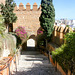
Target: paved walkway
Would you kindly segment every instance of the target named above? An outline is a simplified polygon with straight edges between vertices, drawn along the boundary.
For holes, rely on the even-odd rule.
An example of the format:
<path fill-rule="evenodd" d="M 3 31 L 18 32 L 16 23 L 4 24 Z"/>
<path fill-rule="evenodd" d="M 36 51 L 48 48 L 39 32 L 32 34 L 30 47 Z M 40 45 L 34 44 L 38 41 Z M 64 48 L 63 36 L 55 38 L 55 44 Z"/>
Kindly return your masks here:
<path fill-rule="evenodd" d="M 42 54 L 39 53 L 41 52 L 35 51 L 24 51 L 24 53 L 23 51 L 19 61 L 18 70 L 16 73 L 15 71 L 13 75 L 60 75 L 62 74 L 58 71 L 56 72 L 54 67 L 53 67 L 51 63 L 49 63 L 48 58 Z"/>

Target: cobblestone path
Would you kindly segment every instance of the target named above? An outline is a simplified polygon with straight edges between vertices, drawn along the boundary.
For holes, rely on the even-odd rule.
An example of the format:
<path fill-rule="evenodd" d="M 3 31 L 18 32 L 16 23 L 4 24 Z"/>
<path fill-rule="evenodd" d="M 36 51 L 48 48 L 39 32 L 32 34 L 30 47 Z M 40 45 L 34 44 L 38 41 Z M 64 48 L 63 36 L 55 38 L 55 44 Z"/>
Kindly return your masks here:
<path fill-rule="evenodd" d="M 48 58 L 42 54 L 39 53 L 41 52 L 35 51 L 26 51 L 22 52 L 22 55 L 20 56 L 19 65 L 16 67 L 18 67 L 18 71 L 16 73 L 15 71 L 13 75 L 60 75 L 62 74 L 58 71 L 56 72 L 54 67 L 53 67 L 51 63 L 49 63 Z"/>

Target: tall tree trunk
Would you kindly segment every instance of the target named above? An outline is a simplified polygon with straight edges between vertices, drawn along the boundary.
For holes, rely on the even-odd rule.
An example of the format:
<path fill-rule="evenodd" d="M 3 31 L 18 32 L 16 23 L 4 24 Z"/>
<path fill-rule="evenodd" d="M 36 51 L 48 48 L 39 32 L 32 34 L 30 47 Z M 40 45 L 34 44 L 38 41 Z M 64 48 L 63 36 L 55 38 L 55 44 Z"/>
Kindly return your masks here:
<path fill-rule="evenodd" d="M 48 52 L 48 56 L 49 62 L 50 64 L 50 52 L 47 47 L 48 40 L 46 38 L 46 49 Z"/>
<path fill-rule="evenodd" d="M 10 24 L 6 24 L 6 29 L 5 33 L 13 32 L 13 24 L 11 22 Z"/>
<path fill-rule="evenodd" d="M 13 24 L 11 22 L 8 26 L 8 32 L 13 32 Z"/>

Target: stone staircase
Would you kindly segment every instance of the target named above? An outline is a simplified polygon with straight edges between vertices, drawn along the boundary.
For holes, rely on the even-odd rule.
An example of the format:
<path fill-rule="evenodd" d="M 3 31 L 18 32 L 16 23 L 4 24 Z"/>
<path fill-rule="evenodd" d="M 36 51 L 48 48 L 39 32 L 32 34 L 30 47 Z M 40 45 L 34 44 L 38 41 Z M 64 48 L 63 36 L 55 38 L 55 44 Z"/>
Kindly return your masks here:
<path fill-rule="evenodd" d="M 48 58 L 42 54 L 39 53 L 41 52 L 35 51 L 31 51 L 27 50 L 29 51 L 23 51 L 20 57 L 19 64 L 18 66 L 17 64 L 17 72 L 14 71 L 13 75 L 60 75 L 62 74 L 58 71 L 56 72 L 54 67 L 53 67 L 51 63 L 49 63 Z"/>

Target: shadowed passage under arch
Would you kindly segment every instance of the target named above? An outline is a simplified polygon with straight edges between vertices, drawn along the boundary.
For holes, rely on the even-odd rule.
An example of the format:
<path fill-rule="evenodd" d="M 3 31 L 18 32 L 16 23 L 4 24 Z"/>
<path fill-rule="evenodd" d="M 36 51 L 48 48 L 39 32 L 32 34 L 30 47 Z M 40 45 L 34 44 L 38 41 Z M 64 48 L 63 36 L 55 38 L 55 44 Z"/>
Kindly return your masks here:
<path fill-rule="evenodd" d="M 36 46 L 36 44 L 35 37 L 36 39 L 35 35 L 31 35 L 27 41 L 27 50 L 30 51 L 34 51 Z"/>

